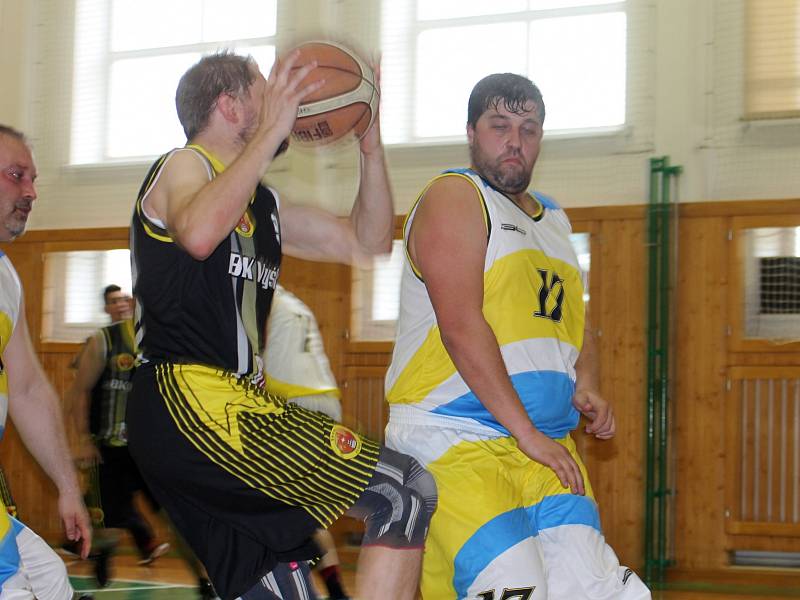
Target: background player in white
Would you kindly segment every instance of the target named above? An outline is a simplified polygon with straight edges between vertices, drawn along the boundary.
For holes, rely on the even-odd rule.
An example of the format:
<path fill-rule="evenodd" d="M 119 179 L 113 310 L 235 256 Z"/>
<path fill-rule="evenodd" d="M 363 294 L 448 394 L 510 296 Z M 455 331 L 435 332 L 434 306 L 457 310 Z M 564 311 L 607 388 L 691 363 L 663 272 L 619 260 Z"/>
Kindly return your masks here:
<path fill-rule="evenodd" d="M 264 357 L 267 390 L 309 410 L 320 411 L 338 422 L 342 422 L 341 396 L 325 350 L 317 321 L 311 309 L 299 298 L 279 284 L 275 291 L 267 326 L 267 342 Z M 315 567 L 324 581 L 331 600 L 347 600 L 347 595 L 344 590 L 339 567 L 339 560 L 333 537 L 327 529 L 318 529 L 314 537 L 323 555 Z"/>

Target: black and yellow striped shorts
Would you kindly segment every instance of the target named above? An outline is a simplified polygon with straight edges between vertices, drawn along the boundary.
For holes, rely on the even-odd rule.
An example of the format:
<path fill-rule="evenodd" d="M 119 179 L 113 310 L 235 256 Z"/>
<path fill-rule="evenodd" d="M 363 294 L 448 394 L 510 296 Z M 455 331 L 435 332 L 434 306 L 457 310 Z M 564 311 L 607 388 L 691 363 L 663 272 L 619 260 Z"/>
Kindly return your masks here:
<path fill-rule="evenodd" d="M 317 552 L 309 538 L 317 528 L 328 526 L 354 504 L 367 486 L 375 469 L 381 446 L 362 437 L 320 413 L 308 411 L 275 397 L 231 374 L 205 366 L 162 363 L 138 368 L 128 406 L 129 448 L 151 490 L 205 565 L 219 592 L 243 593 L 277 562 L 310 558 Z"/>

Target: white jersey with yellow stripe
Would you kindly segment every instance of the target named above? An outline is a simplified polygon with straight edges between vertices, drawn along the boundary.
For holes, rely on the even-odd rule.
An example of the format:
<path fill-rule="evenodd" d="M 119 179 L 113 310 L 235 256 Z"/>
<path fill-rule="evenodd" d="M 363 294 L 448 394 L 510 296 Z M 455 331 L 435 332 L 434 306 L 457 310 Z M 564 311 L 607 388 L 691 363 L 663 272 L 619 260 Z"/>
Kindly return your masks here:
<path fill-rule="evenodd" d="M 267 391 L 288 399 L 319 394 L 329 394 L 338 398 L 340 394 L 324 348 L 323 342 L 315 316 L 308 306 L 292 293 L 279 285 L 275 291 L 268 321 L 266 347 L 263 355 L 266 378 L 265 384 Z"/>
<path fill-rule="evenodd" d="M 404 228 L 405 243 L 416 211 L 430 185 L 441 177 L 463 177 L 475 188 L 475 199 L 483 208 L 488 240 L 484 269 L 484 291 L 483 314 L 495 335 L 511 381 L 533 422 L 540 431 L 553 438 L 561 438 L 577 426 L 579 414 L 572 404 L 575 378 L 575 364 L 583 342 L 585 314 L 582 280 L 577 258 L 570 242 L 571 226 L 565 213 L 551 198 L 535 192 L 531 193 L 539 204 L 539 212 L 532 217 L 472 170 L 446 171 L 428 184 L 409 213 Z M 433 308 L 421 275 L 406 252 L 402 275 L 400 311 L 393 357 L 386 378 L 386 397 L 390 405 L 390 420 L 397 423 L 440 425 L 495 437 L 509 434 L 468 387 L 458 372 L 442 343 Z"/>
<path fill-rule="evenodd" d="M 20 314 L 21 292 L 21 284 L 18 276 L 8 257 L 0 250 L 0 356 L 1 357 L 13 332 Z M 0 357 L 0 438 L 3 434 L 8 410 L 8 383 L 5 368 Z"/>

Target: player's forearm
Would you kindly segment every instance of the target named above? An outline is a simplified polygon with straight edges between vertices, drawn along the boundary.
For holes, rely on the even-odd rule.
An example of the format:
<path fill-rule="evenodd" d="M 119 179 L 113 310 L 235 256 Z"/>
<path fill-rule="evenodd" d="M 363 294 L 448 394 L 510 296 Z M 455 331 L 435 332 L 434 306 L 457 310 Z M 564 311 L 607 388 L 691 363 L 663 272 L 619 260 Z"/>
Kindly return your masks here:
<path fill-rule="evenodd" d="M 369 153 L 361 153 L 361 169 L 359 191 L 350 218 L 357 240 L 363 250 L 371 254 L 387 253 L 391 251 L 394 225 L 394 205 L 388 177 L 383 149 L 382 146 Z"/>
<path fill-rule="evenodd" d="M 511 382 L 495 336 L 489 325 L 481 316 L 467 317 L 459 324 L 454 323 L 441 329 L 441 335 L 443 343 L 460 374 L 470 389 L 478 398 L 487 410 L 518 440 L 528 438 L 538 433 Z"/>
<path fill-rule="evenodd" d="M 48 382 L 44 381 L 32 387 L 26 395 L 16 398 L 11 416 L 15 426 L 24 444 L 58 489 L 60 494 L 79 493 L 79 485 L 67 443 L 61 410 L 55 392 Z"/>
<path fill-rule="evenodd" d="M 595 391 L 599 391 L 599 359 L 597 343 L 596 339 L 589 325 L 585 328 L 583 346 L 575 365 L 576 375 L 576 390 L 582 389 Z"/>

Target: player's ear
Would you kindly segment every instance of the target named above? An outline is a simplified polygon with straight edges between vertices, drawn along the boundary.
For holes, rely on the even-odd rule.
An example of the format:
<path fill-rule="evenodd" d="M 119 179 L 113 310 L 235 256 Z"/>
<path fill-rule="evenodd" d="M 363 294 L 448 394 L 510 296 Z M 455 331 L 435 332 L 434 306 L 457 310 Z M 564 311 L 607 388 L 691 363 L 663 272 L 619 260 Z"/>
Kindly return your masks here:
<path fill-rule="evenodd" d="M 216 108 L 227 122 L 235 122 L 239 121 L 240 105 L 239 99 L 235 95 L 227 93 L 222 93 L 218 98 L 216 104 Z"/>
<path fill-rule="evenodd" d="M 469 146 L 472 146 L 474 134 L 474 128 L 472 125 L 468 123 L 466 127 L 466 129 L 468 141 Z"/>

